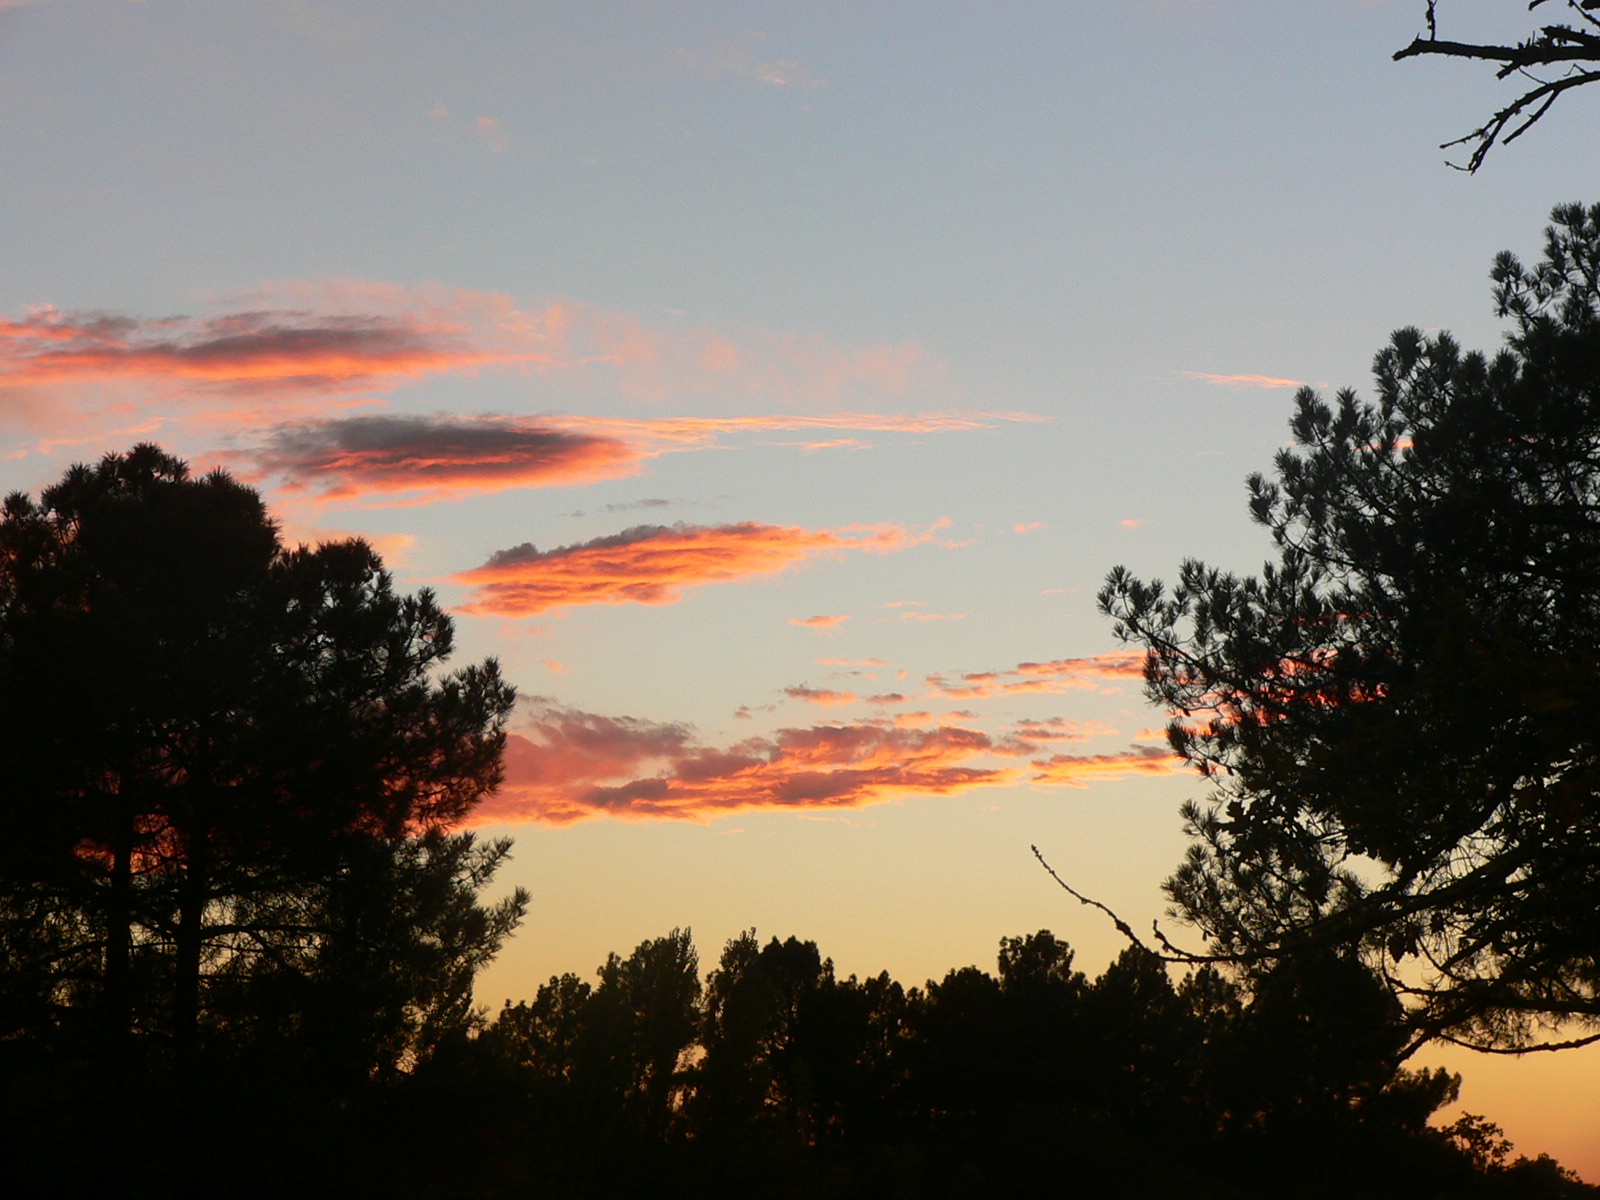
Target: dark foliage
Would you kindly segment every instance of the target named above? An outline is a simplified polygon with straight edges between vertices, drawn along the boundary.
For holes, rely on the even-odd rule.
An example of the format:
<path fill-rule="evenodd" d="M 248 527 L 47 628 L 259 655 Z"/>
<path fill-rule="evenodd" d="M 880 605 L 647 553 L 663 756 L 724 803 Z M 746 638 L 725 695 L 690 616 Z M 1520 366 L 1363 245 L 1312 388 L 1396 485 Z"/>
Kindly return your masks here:
<path fill-rule="evenodd" d="M 668 1032 L 657 1042 L 620 1021 L 602 994 L 620 974 L 651 972 L 675 981 L 693 949 L 679 931 L 601 966 L 598 989 L 570 975 L 553 978 L 531 1005 L 511 1005 L 450 1064 L 436 1057 L 414 1082 L 405 1102 L 460 1114 L 452 1136 L 472 1145 L 454 1159 L 454 1183 L 397 1170 L 375 1176 L 396 1195 L 880 1197 L 1009 1197 L 1043 1192 L 1095 1197 L 1509 1197 L 1596 1194 L 1548 1160 L 1512 1162 L 1499 1129 L 1475 1116 L 1435 1130 L 1427 1119 L 1456 1096 L 1457 1076 L 1395 1070 L 1395 1050 L 1407 1035 L 1399 1007 L 1381 983 L 1355 961 L 1330 955 L 1286 964 L 1247 987 L 1205 967 L 1174 987 L 1158 957 L 1132 947 L 1093 982 L 1072 968 L 1072 951 L 1048 932 L 1002 941 L 997 976 L 969 966 L 908 992 L 886 976 L 840 979 L 814 943 L 743 935 L 728 943 L 697 1004 L 678 986 L 634 991 Z M 677 1050 L 668 1121 L 625 1087 L 596 1088 L 583 1071 L 627 1059 L 639 1085 L 653 1073 L 635 1046 L 678 1044 L 686 1016 L 698 1016 L 697 1032 Z M 586 1069 L 580 1048 L 598 1037 L 613 1047 Z"/>
<path fill-rule="evenodd" d="M 453 627 L 428 593 L 398 596 L 372 549 L 358 541 L 287 550 L 256 494 L 220 472 L 198 479 L 154 446 L 72 469 L 37 499 L 10 495 L 0 518 L 0 803 L 0 1102 L 10 1133 L 43 1138 L 129 1124 L 178 1104 L 204 1128 L 230 1106 L 213 1094 L 221 1079 L 245 1080 L 263 1096 L 301 1087 L 329 1102 L 404 1071 L 471 1022 L 471 979 L 521 917 L 522 895 L 487 908 L 477 898 L 510 847 L 445 831 L 499 781 L 502 726 L 513 698 L 492 661 L 444 676 Z"/>
<path fill-rule="evenodd" d="M 1171 744 L 1211 779 L 1212 800 L 1185 808 L 1194 847 L 1167 887 L 1177 914 L 1201 928 L 1214 953 L 1261 970 L 1313 947 L 1360 955 L 1408 1002 L 1414 1041 L 1442 1035 L 1494 1050 L 1592 1040 L 1600 1011 L 1600 750 L 1590 718 L 1600 687 L 1600 208 L 1557 208 L 1542 262 L 1531 269 L 1504 253 L 1494 267 L 1496 309 L 1513 324 L 1505 349 L 1492 356 L 1462 352 L 1450 337 L 1402 329 L 1376 358 L 1377 401 L 1342 392 L 1331 406 L 1307 388 L 1297 396 L 1293 448 L 1278 455 L 1275 479 L 1251 478 L 1251 514 L 1272 532 L 1279 558 L 1245 579 L 1190 561 L 1172 590 L 1114 571 L 1100 599 L 1121 635 L 1147 647 L 1147 695 L 1176 717 Z"/>

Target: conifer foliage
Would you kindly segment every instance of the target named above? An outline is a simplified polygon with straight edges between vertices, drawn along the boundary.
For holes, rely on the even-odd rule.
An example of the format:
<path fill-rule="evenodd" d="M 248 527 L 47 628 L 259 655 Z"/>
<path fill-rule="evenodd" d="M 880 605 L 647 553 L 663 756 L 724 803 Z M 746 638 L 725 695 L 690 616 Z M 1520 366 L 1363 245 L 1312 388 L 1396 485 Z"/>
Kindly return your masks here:
<path fill-rule="evenodd" d="M 1450 336 L 1403 328 L 1375 358 L 1376 400 L 1343 390 L 1332 403 L 1303 388 L 1291 426 L 1295 445 L 1277 455 L 1274 475 L 1249 480 L 1251 515 L 1271 532 L 1277 556 L 1252 577 L 1186 561 L 1172 588 L 1114 570 L 1099 598 L 1120 636 L 1147 648 L 1147 696 L 1173 716 L 1170 743 L 1210 779 L 1210 800 L 1186 807 L 1192 850 L 1166 886 L 1177 914 L 1202 930 L 1212 953 L 1258 969 L 1315 948 L 1361 954 L 1409 1004 L 1416 1041 L 1442 1036 L 1497 1050 L 1600 1039 L 1600 748 L 1591 716 L 1600 700 L 1600 206 L 1556 208 L 1541 262 L 1531 268 L 1503 253 L 1492 269 L 1496 312 L 1511 322 L 1505 346 L 1495 354 L 1464 352 Z"/>
<path fill-rule="evenodd" d="M 522 916 L 522 895 L 485 908 L 476 897 L 510 847 L 445 831 L 499 781 L 504 722 L 514 699 L 492 660 L 443 675 L 453 627 L 430 594 L 397 595 L 375 552 L 359 540 L 287 549 L 255 492 L 220 472 L 201 478 L 152 445 L 71 470 L 37 499 L 12 494 L 0 515 L 0 783 L 6 837 L 0 843 L 0 1042 L 22 1080 L 31 1062 L 142 1065 L 249 1054 L 351 1081 L 401 1069 L 469 1015 L 471 978 Z"/>

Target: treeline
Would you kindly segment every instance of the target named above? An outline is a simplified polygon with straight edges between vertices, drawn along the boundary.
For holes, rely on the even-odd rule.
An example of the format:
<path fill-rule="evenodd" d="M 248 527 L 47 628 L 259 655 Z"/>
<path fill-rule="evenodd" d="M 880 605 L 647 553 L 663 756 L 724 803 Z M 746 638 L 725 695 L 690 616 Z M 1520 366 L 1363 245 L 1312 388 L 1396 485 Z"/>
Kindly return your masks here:
<path fill-rule="evenodd" d="M 1405 1036 L 1397 1004 L 1362 966 L 1328 956 L 1281 966 L 1248 989 L 1208 967 L 1174 985 L 1159 959 L 1131 947 L 1093 981 L 1074 968 L 1072 950 L 1048 932 L 1001 941 L 996 975 L 968 966 L 909 990 L 887 975 L 840 978 L 814 942 L 738 936 L 703 980 L 690 934 L 676 930 L 605 962 L 594 983 L 566 973 L 494 1015 L 469 1013 L 402 1072 L 374 1072 L 360 1087 L 308 1073 L 290 1044 L 214 1043 L 203 1063 L 179 1064 L 155 1052 L 119 1084 L 83 1077 L 48 1098 L 8 1091 L 7 1128 L 69 1172 L 113 1163 L 120 1179 L 158 1184 L 184 1174 L 231 1179 L 230 1191 L 406 1197 L 1007 1197 L 1034 1194 L 1159 1197 L 1520 1197 L 1597 1195 L 1549 1158 L 1512 1160 L 1497 1127 L 1475 1116 L 1433 1129 L 1428 1118 L 1457 1097 L 1459 1076 L 1393 1067 Z"/>
<path fill-rule="evenodd" d="M 593 985 L 571 974 L 549 980 L 531 1001 L 506 1005 L 480 1034 L 419 1074 L 410 1114 L 424 1129 L 441 1109 L 453 1110 L 485 1175 L 466 1190 L 475 1194 L 660 1195 L 971 1197 L 1052 1194 L 1096 1196 L 1365 1197 L 1595 1195 L 1549 1159 L 1507 1161 L 1509 1148 L 1491 1123 L 1469 1117 L 1442 1131 L 1427 1120 L 1457 1096 L 1459 1076 L 1394 1067 L 1405 1034 L 1398 1003 L 1360 964 L 1328 955 L 1283 965 L 1247 990 L 1213 969 L 1196 970 L 1175 986 L 1158 958 L 1131 947 L 1093 981 L 1074 968 L 1072 949 L 1048 932 L 1001 940 L 996 975 L 969 966 L 909 990 L 886 975 L 840 978 L 813 941 L 758 941 L 753 930 L 729 942 L 703 985 L 689 933 L 675 931 L 603 964 Z M 436 1178 L 415 1193 L 437 1195 L 450 1181 Z"/>

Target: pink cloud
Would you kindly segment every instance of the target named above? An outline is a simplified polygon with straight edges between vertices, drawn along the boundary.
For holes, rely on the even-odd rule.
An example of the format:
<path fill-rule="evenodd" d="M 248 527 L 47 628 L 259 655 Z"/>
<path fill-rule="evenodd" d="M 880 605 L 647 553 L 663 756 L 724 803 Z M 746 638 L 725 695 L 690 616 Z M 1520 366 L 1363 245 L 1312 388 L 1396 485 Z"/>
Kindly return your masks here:
<path fill-rule="evenodd" d="M 1306 386 L 1305 381 L 1257 374 L 1219 374 L 1191 371 L 1179 371 L 1180 376 L 1216 385 L 1238 389 L 1245 388 L 1273 389 L 1298 388 Z"/>
<path fill-rule="evenodd" d="M 992 741 L 980 732 L 948 726 L 907 730 L 887 724 L 840 724 L 795 728 L 717 748 L 696 743 L 681 726 L 596 716 L 538 700 L 528 720 L 508 738 L 505 784 L 472 815 L 474 824 L 523 823 L 565 824 L 595 817 L 705 821 L 734 812 L 763 809 L 801 811 L 852 809 L 918 795 L 952 795 L 978 788 L 1019 782 L 1024 773 L 1013 768 L 972 765 L 995 750 Z"/>

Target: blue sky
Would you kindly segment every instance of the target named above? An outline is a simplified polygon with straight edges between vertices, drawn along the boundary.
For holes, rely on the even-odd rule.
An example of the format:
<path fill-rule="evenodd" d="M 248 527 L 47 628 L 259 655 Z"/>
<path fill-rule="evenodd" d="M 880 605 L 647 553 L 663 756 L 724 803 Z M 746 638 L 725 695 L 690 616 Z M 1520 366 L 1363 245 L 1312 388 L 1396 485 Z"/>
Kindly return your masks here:
<path fill-rule="evenodd" d="M 35 490 L 71 464 L 144 439 L 257 482 L 296 539 L 354 532 L 375 539 L 405 587 L 433 586 L 458 613 L 462 662 L 494 653 L 523 693 L 507 795 L 484 811 L 519 842 L 503 883 L 533 889 L 531 919 L 483 982 L 488 1003 L 688 924 L 707 959 L 742 928 L 813 938 L 849 972 L 887 969 L 908 982 L 991 957 L 999 937 L 1050 926 L 1094 969 L 1118 950 L 1113 930 L 1055 890 L 1027 853 L 1035 841 L 1076 884 L 1147 924 L 1183 845 L 1175 809 L 1200 784 L 1162 766 L 1157 725 L 1092 598 L 1111 565 L 1169 577 L 1185 555 L 1250 570 L 1269 549 L 1245 514 L 1243 480 L 1283 445 L 1294 386 L 1365 386 L 1371 357 L 1394 327 L 1450 328 L 1470 347 L 1496 344 L 1486 270 L 1502 247 L 1534 256 L 1551 205 L 1592 196 L 1594 97 L 1576 94 L 1474 177 L 1449 169 L 1437 143 L 1472 130 L 1503 96 L 1489 74 L 1464 63 L 1389 60 L 1423 25 L 1413 0 L 1126 0 L 1122 3 L 441 3 L 418 0 L 40 0 L 0 5 L 0 320 L 0 486 Z M 1588 1147 L 1600 1112 L 1588 1057 L 1554 1063 L 1466 1064 L 1469 1106 L 1501 1120 L 1519 1143 L 1600 1174 Z M 1451 32 L 1489 39 L 1520 34 L 1521 5 L 1460 0 L 1440 7 Z"/>

